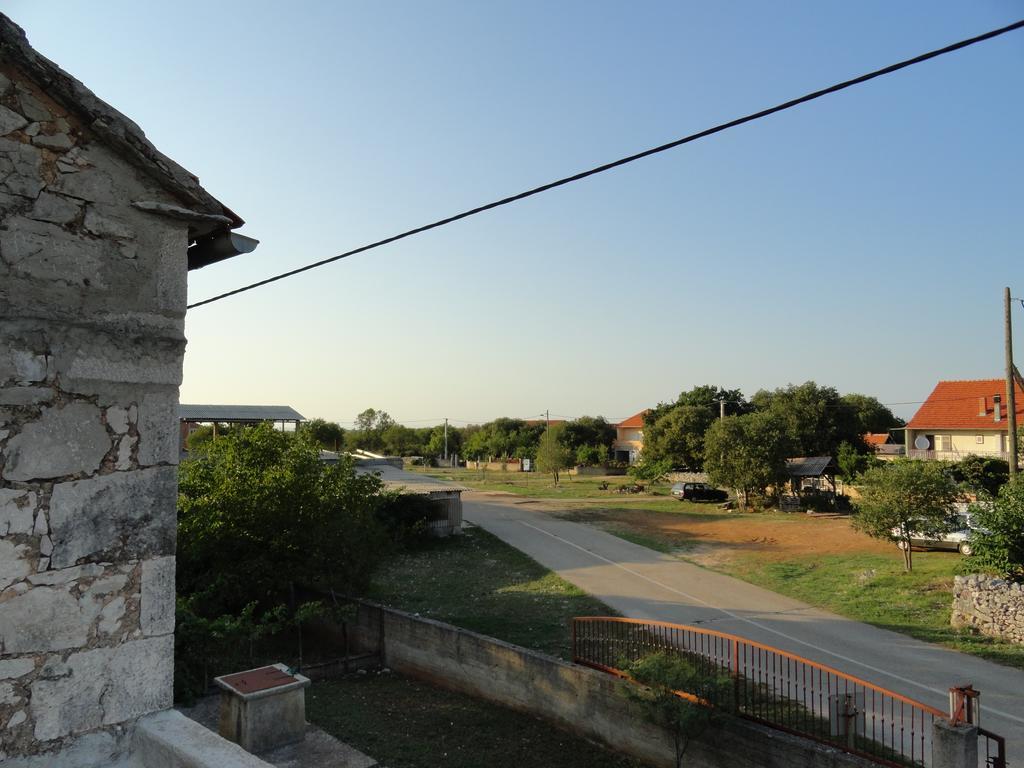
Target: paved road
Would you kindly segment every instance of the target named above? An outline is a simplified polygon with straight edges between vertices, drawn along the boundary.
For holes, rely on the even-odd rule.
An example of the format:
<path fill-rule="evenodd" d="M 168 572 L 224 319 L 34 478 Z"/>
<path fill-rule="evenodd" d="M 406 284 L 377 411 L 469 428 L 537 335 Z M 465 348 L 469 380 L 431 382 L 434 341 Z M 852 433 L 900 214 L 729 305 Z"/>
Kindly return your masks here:
<path fill-rule="evenodd" d="M 982 692 L 982 724 L 1008 739 L 1008 755 L 1011 765 L 1024 765 L 1024 673 L 825 612 L 778 594 L 631 543 L 587 525 L 565 521 L 531 510 L 525 500 L 472 493 L 464 495 L 464 518 L 490 532 L 630 618 L 657 620 L 702 626 L 746 637 L 817 661 L 946 711 L 949 686 L 969 682 Z"/>

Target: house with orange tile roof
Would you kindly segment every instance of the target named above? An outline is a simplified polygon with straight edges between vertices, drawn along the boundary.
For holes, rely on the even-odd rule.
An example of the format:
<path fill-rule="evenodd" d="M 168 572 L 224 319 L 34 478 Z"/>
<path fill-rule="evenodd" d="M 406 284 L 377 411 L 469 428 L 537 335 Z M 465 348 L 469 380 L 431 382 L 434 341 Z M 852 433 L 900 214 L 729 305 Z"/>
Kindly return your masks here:
<path fill-rule="evenodd" d="M 616 438 L 612 446 L 614 460 L 634 464 L 638 460 L 643 447 L 643 439 L 644 417 L 650 410 L 646 409 L 616 424 Z"/>
<path fill-rule="evenodd" d="M 940 381 L 906 427 L 906 442 L 908 457 L 915 458 L 956 461 L 970 455 L 988 456 L 1009 459 L 1006 384 L 1004 379 L 985 379 L 960 381 Z M 1018 384 L 1015 391 L 1017 422 L 1019 426 L 1024 420 L 1024 392 Z"/>
<path fill-rule="evenodd" d="M 887 432 L 883 432 L 881 433 L 868 433 L 862 436 L 864 443 L 871 448 L 887 444 L 891 441 L 891 435 Z"/>
<path fill-rule="evenodd" d="M 895 441 L 891 432 L 883 432 L 881 433 L 868 433 L 862 436 L 863 443 L 875 454 L 877 458 L 884 460 L 893 460 L 901 457 L 905 454 L 904 446 Z"/>

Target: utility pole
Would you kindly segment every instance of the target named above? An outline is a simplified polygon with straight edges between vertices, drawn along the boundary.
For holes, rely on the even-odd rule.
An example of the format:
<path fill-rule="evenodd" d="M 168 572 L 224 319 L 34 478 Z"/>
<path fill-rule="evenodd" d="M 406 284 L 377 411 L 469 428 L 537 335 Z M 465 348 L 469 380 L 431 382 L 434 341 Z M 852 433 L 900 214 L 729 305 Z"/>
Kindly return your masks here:
<path fill-rule="evenodd" d="M 720 419 L 724 421 L 725 415 L 725 405 L 726 401 L 723 397 L 718 400 L 720 407 Z"/>
<path fill-rule="evenodd" d="M 1013 360 L 1012 337 L 1011 304 L 1010 288 L 1006 286 L 1004 294 L 1005 355 L 1006 361 L 1006 380 L 1007 392 L 1009 459 L 1009 475 L 1011 480 L 1016 476 L 1018 467 L 1017 433 L 1015 393 L 1016 385 L 1014 374 L 1015 370 Z"/>
<path fill-rule="evenodd" d="M 445 461 L 448 462 L 448 420 L 447 416 L 444 420 L 444 451 Z"/>
<path fill-rule="evenodd" d="M 548 408 L 545 413 L 546 429 L 550 427 L 550 412 Z"/>

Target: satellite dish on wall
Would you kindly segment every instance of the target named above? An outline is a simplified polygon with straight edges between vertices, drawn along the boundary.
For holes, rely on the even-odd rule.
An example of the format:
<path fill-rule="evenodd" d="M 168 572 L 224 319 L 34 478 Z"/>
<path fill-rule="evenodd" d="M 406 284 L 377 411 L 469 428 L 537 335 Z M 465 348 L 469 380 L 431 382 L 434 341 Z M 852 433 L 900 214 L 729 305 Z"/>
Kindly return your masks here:
<path fill-rule="evenodd" d="M 924 435 L 920 435 L 915 438 L 914 445 L 916 449 L 923 450 L 928 450 L 930 447 L 930 442 L 928 438 Z"/>

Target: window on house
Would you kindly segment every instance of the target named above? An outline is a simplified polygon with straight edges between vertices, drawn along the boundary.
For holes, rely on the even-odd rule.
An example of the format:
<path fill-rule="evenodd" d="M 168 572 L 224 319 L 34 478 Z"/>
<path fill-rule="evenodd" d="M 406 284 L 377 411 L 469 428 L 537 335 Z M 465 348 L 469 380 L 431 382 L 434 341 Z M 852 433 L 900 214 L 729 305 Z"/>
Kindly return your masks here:
<path fill-rule="evenodd" d="M 952 444 L 951 435 L 936 435 L 936 450 L 945 452 L 952 451 Z"/>
<path fill-rule="evenodd" d="M 984 436 L 982 435 L 976 435 L 975 440 L 976 444 L 984 444 Z"/>

